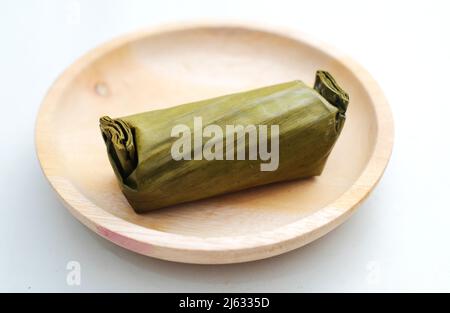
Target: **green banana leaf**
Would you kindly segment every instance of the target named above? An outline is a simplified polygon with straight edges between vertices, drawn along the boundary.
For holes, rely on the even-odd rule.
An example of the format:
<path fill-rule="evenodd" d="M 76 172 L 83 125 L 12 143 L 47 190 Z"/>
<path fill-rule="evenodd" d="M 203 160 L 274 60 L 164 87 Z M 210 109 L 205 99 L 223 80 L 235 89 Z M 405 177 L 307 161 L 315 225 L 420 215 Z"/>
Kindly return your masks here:
<path fill-rule="evenodd" d="M 313 89 L 300 81 L 293 81 L 244 92 L 237 93 L 206 100 L 114 119 L 107 116 L 100 118 L 100 127 L 107 149 L 109 159 L 124 195 L 136 212 L 141 213 L 168 206 L 271 183 L 320 175 L 324 168 L 327 159 L 343 127 L 349 98 L 328 72 L 318 71 Z"/>

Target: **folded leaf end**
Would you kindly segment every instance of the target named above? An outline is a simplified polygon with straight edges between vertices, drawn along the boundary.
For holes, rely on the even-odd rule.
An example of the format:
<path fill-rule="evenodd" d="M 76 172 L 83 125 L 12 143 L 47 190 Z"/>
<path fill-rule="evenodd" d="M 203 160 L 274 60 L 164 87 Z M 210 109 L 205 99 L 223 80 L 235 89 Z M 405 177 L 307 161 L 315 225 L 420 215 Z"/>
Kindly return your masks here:
<path fill-rule="evenodd" d="M 116 173 L 124 180 L 133 172 L 137 165 L 137 156 L 135 147 L 133 129 L 124 121 L 120 119 L 113 119 L 107 116 L 104 116 L 99 119 L 100 125 L 100 129 L 107 148 L 109 157 Z"/>

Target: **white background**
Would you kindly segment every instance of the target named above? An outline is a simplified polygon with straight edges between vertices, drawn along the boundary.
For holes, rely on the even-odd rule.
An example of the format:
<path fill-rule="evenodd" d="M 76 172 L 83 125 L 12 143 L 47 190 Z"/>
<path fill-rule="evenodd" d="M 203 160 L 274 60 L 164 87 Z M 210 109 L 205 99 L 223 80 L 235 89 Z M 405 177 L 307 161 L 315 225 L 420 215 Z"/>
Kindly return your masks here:
<path fill-rule="evenodd" d="M 450 166 L 450 1 L 243 1 L 86 1 L 0 1 L 0 90 L 1 120 L 0 181 L 1 203 L 0 230 L 0 291 L 202 291 L 206 292 L 249 291 L 450 291 Z M 305 247 L 274 258 L 243 264 L 220 266 L 184 265 L 143 257 L 117 247 L 88 230 L 72 217 L 59 201 L 42 174 L 35 154 L 34 139 L 34 124 L 38 108 L 47 90 L 60 72 L 81 55 L 102 42 L 129 31 L 166 22 L 188 21 L 198 19 L 231 18 L 297 29 L 337 47 L 368 69 L 382 87 L 392 107 L 396 129 L 395 145 L 391 161 L 381 182 L 370 197 L 350 220 L 333 232 Z M 66 285 L 66 263 L 76 259 L 81 265 L 81 286 Z"/>

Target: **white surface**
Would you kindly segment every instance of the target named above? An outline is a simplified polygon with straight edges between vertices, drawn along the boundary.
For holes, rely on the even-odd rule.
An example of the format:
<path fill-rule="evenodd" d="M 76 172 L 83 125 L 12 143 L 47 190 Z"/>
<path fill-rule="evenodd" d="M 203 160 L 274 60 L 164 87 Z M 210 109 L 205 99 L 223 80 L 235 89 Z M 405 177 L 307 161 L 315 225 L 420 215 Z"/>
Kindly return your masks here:
<path fill-rule="evenodd" d="M 450 146 L 448 136 L 450 132 L 450 18 L 450 1 L 440 1 L 262 1 L 0 1 L 0 94 L 2 128 L 0 159 L 2 209 L 0 223 L 0 291 L 224 291 L 450 291 L 450 191 Z M 34 150 L 34 122 L 40 102 L 58 74 L 84 52 L 117 35 L 143 27 L 197 18 L 220 19 L 232 18 L 247 21 L 269 21 L 273 25 L 297 29 L 335 46 L 362 64 L 378 80 L 392 106 L 396 127 L 396 135 L 393 156 L 383 179 L 371 196 L 348 222 L 323 238 L 301 249 L 263 261 L 227 266 L 204 266 L 177 264 L 143 257 L 124 250 L 95 235 L 75 220 L 59 201 L 41 172 Z M 66 264 L 73 259 L 81 264 L 81 286 L 68 286 L 66 282 Z"/>

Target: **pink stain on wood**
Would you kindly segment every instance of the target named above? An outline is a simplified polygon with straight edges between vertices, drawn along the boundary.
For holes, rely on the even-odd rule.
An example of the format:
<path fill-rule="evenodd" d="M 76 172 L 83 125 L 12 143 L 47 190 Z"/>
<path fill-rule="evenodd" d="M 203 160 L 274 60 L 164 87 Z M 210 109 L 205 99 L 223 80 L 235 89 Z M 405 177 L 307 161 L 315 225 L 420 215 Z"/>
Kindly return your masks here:
<path fill-rule="evenodd" d="M 151 248 L 149 244 L 143 243 L 133 239 L 129 238 L 105 228 L 97 225 L 97 233 L 103 237 L 120 246 L 129 250 L 142 254 L 148 254 Z"/>

